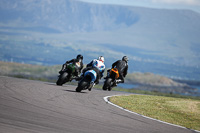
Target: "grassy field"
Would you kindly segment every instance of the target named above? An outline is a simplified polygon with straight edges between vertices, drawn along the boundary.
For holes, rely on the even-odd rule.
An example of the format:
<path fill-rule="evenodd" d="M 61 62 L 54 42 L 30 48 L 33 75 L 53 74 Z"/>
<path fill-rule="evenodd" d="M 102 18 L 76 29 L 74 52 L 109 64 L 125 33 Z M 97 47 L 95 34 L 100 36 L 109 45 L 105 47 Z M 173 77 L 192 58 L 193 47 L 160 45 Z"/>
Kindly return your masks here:
<path fill-rule="evenodd" d="M 0 60 L 0 75 L 16 77 L 21 78 L 37 80 L 53 82 L 57 79 L 58 73 L 61 68 L 61 65 L 49 66 L 34 65 L 28 64 L 23 64 L 11 62 L 1 62 Z"/>
<path fill-rule="evenodd" d="M 124 108 L 143 115 L 160 120 L 192 129 L 200 131 L 200 100 L 196 99 L 180 98 L 166 97 L 162 96 L 142 95 L 131 95 L 127 96 L 116 96 L 112 97 L 109 99 L 111 102 Z"/>

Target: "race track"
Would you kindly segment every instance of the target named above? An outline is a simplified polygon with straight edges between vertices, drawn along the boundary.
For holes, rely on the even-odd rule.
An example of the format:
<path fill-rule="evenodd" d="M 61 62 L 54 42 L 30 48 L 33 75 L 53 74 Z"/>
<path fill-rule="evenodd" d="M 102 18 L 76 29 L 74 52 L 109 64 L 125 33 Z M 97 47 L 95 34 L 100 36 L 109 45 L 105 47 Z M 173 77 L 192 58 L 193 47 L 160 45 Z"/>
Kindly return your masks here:
<path fill-rule="evenodd" d="M 194 131 L 162 123 L 152 120 L 127 112 L 109 104 L 104 101 L 103 97 L 111 95 L 126 94 L 128 93 L 111 91 L 111 92 L 94 89 L 91 91 L 86 90 L 81 93 L 74 92 L 76 87 L 77 86 L 65 85 L 61 87 L 51 83 L 21 79 L 8 77 L 0 76 L 0 133 L 193 133 Z"/>

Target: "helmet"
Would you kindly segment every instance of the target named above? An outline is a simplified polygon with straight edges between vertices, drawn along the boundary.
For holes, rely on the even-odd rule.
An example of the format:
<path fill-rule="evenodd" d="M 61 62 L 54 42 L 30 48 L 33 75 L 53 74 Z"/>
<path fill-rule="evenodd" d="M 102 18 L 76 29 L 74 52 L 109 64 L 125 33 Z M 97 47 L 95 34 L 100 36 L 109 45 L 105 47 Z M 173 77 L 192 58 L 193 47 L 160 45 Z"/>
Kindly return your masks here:
<path fill-rule="evenodd" d="M 105 60 L 103 56 L 99 56 L 98 59 L 100 61 L 104 62 Z"/>
<path fill-rule="evenodd" d="M 83 61 L 83 57 L 80 53 L 79 56 L 78 54 L 76 58 L 78 59 L 82 59 Z"/>
<path fill-rule="evenodd" d="M 122 59 L 123 61 L 128 62 L 128 57 L 126 56 L 125 55 Z"/>

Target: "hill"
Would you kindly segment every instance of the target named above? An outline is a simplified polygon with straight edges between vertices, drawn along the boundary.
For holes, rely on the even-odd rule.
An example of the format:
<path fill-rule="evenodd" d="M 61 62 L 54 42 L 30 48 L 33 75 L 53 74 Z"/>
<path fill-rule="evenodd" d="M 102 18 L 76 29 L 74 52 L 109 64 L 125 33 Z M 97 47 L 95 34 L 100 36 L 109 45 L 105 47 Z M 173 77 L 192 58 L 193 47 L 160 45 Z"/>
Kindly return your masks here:
<path fill-rule="evenodd" d="M 56 80 L 57 78 L 58 72 L 61 68 L 61 66 L 43 66 L 39 65 L 23 64 L 12 62 L 1 62 L 0 60 L 0 75 L 16 77 L 30 79 L 42 80 L 47 81 L 51 81 L 51 82 Z"/>
<path fill-rule="evenodd" d="M 151 73 L 130 73 L 132 74 L 128 74 L 126 80 L 132 84 L 134 84 L 138 85 L 135 89 L 149 91 L 154 92 L 158 92 L 174 94 L 189 95 L 200 96 L 198 89 L 192 87 L 184 82 L 177 82 L 171 79 L 164 76 L 159 75 Z"/>
<path fill-rule="evenodd" d="M 182 83 L 181 83 L 173 81 L 173 80 L 163 76 L 154 74 L 152 73 L 130 73 L 132 74 L 128 74 L 127 78 L 128 82 L 130 82 L 136 84 L 146 85 L 153 86 L 163 86 L 174 87 L 172 86 L 177 87 L 182 87 L 187 85 Z"/>

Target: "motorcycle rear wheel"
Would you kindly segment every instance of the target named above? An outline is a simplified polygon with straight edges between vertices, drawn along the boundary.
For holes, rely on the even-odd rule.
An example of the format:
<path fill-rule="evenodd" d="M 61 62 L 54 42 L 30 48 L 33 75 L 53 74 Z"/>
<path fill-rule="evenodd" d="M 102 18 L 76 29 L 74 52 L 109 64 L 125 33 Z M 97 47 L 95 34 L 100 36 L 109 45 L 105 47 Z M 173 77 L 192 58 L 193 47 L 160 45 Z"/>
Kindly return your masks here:
<path fill-rule="evenodd" d="M 111 91 L 111 87 L 112 79 L 111 78 L 107 78 L 105 82 L 104 81 L 103 90 L 106 90 Z"/>
<path fill-rule="evenodd" d="M 76 88 L 76 92 L 81 92 L 83 90 L 87 89 L 88 83 L 89 82 L 85 82 L 84 80 L 82 81 L 78 84 L 78 87 Z"/>

